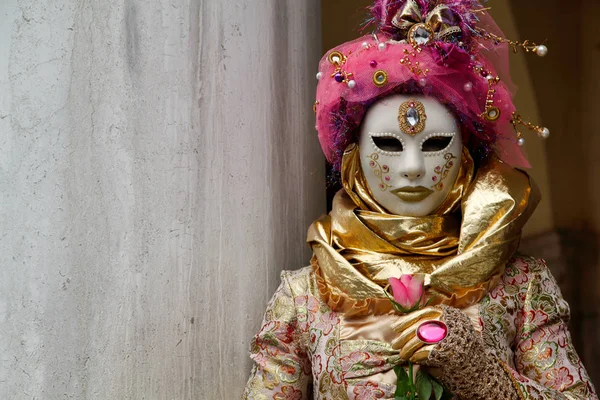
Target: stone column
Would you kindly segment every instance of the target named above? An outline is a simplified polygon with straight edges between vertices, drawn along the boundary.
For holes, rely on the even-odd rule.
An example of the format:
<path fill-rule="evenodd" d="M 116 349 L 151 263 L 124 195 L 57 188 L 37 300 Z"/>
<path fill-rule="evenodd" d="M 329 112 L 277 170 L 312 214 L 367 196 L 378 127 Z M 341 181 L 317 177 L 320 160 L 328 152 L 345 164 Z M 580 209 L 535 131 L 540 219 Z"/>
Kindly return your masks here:
<path fill-rule="evenodd" d="M 299 268 L 309 262 L 305 236 L 308 224 L 324 210 L 324 172 L 312 114 L 316 67 L 320 51 L 319 0 L 119 0 L 4 0 L 0 8 L 0 399 L 234 399 L 240 396 L 249 372 L 248 343 L 259 326 L 266 303 L 279 281 L 279 270 Z"/>

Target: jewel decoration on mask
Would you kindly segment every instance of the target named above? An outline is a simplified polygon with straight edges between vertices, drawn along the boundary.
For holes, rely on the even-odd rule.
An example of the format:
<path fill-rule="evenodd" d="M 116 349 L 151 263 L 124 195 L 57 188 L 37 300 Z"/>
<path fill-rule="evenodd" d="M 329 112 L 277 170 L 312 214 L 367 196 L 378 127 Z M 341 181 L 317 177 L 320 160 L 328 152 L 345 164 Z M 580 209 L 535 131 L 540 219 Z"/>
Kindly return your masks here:
<path fill-rule="evenodd" d="M 434 169 L 435 175 L 431 178 L 434 183 L 433 188 L 438 191 L 442 191 L 444 188 L 444 181 L 447 177 L 449 175 L 450 171 L 455 164 L 457 157 L 450 153 L 444 154 L 444 158 L 446 161 L 443 166 L 436 166 Z"/>
<path fill-rule="evenodd" d="M 382 70 L 379 70 L 374 73 L 373 78 L 373 82 L 377 87 L 381 87 L 386 85 L 388 81 L 388 73 Z"/>
<path fill-rule="evenodd" d="M 336 82 L 341 83 L 345 83 L 350 89 L 354 89 L 356 86 L 356 81 L 351 79 L 353 77 L 353 73 L 344 71 L 341 66 L 347 62 L 347 57 L 338 51 L 332 51 L 328 56 L 328 60 L 331 64 L 335 66 L 335 69 L 331 76 Z"/>
<path fill-rule="evenodd" d="M 416 135 L 424 130 L 427 117 L 424 105 L 420 102 L 412 99 L 406 102 L 405 102 L 399 107 L 398 118 L 400 129 L 405 133 L 412 136 Z"/>
<path fill-rule="evenodd" d="M 374 153 L 366 157 L 370 160 L 369 165 L 373 170 L 374 175 L 379 178 L 380 182 L 379 187 L 381 191 L 386 191 L 392 186 L 385 182 L 392 179 L 389 175 L 384 175 L 390 172 L 389 166 L 385 165 L 381 165 L 378 161 L 380 154 Z"/>
<path fill-rule="evenodd" d="M 548 128 L 539 126 L 534 124 L 530 122 L 524 121 L 519 114 L 513 113 L 511 120 L 511 122 L 517 134 L 518 144 L 519 146 L 523 146 L 525 144 L 525 140 L 522 133 L 518 130 L 517 125 L 521 125 L 537 133 L 539 137 L 546 139 L 550 136 L 550 132 Z"/>

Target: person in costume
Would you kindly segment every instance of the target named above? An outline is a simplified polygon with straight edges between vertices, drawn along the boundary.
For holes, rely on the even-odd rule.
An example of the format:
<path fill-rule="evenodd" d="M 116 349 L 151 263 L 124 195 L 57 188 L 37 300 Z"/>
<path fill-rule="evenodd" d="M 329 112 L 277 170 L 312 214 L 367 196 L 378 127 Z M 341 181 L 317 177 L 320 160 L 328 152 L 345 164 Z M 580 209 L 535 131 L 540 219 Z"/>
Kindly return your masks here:
<path fill-rule="evenodd" d="M 327 159 L 339 173 L 343 187 L 334 198 L 331 213 L 312 223 L 307 239 L 314 253 L 310 267 L 282 274 L 282 282 L 268 305 L 262 328 L 252 341 L 251 357 L 255 363 L 243 399 L 397 399 L 398 367 L 410 365 L 428 371 L 457 399 L 598 399 L 595 390 L 574 348 L 567 326 L 570 310 L 544 261 L 517 254 L 522 228 L 539 202 L 539 192 L 529 176 L 518 168 L 530 167 L 520 150 L 525 137 L 516 129 L 522 125 L 547 138 L 549 130 L 523 120 L 513 105 L 507 67 L 508 48 L 546 55 L 546 46 L 506 40 L 485 9 L 476 1 L 377 0 L 371 9 L 377 31 L 328 51 L 319 64 L 316 110 L 318 136 Z M 400 312 L 391 299 L 418 299 L 407 304 L 408 312 Z"/>

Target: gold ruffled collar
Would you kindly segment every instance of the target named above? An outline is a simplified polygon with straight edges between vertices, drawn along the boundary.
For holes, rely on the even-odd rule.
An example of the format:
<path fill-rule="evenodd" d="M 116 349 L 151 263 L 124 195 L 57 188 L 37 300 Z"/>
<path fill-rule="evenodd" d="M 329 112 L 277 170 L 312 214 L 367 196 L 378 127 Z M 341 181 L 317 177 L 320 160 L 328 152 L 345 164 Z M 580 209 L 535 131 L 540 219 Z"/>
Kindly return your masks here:
<path fill-rule="evenodd" d="M 342 180 L 344 188 L 335 196 L 331 213 L 320 218 L 310 226 L 307 239 L 314 252 L 312 262 L 321 295 L 331 308 L 348 316 L 387 313 L 392 311 L 391 304 L 382 290 L 389 277 L 397 277 L 403 274 L 423 273 L 426 277 L 426 293 L 432 300 L 432 304 L 446 304 L 461 308 L 465 308 L 475 304 L 495 286 L 503 273 L 505 264 L 518 248 L 522 228 L 539 202 L 539 192 L 527 174 L 511 167 L 496 159 L 491 159 L 474 174 L 473 162 L 467 150 L 463 151 L 461 170 L 452 191 L 434 214 L 424 217 L 405 217 L 389 214 L 372 198 L 360 167 L 358 148 L 351 145 L 344 155 L 342 166 Z"/>

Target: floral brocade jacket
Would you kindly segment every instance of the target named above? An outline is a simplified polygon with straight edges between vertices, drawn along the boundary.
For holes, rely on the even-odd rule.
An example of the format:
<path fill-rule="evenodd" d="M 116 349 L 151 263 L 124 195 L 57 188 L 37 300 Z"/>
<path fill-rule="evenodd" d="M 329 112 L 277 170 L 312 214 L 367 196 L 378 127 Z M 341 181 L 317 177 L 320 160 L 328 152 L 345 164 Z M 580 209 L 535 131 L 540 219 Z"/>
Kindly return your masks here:
<path fill-rule="evenodd" d="M 391 346 L 391 318 L 398 318 L 392 315 L 381 318 L 346 319 L 343 315 L 332 311 L 319 297 L 316 281 L 311 268 L 307 267 L 298 271 L 282 273 L 282 283 L 269 303 L 261 330 L 252 341 L 251 357 L 255 363 L 243 397 L 249 400 L 353 399 L 362 400 L 393 399 L 395 388 L 394 366 L 400 362 L 398 354 Z M 588 375 L 573 347 L 567 325 L 569 309 L 544 261 L 525 257 L 516 257 L 509 262 L 500 284 L 477 305 L 465 311 L 480 331 L 488 348 L 502 363 L 522 399 L 597 399 Z"/>

